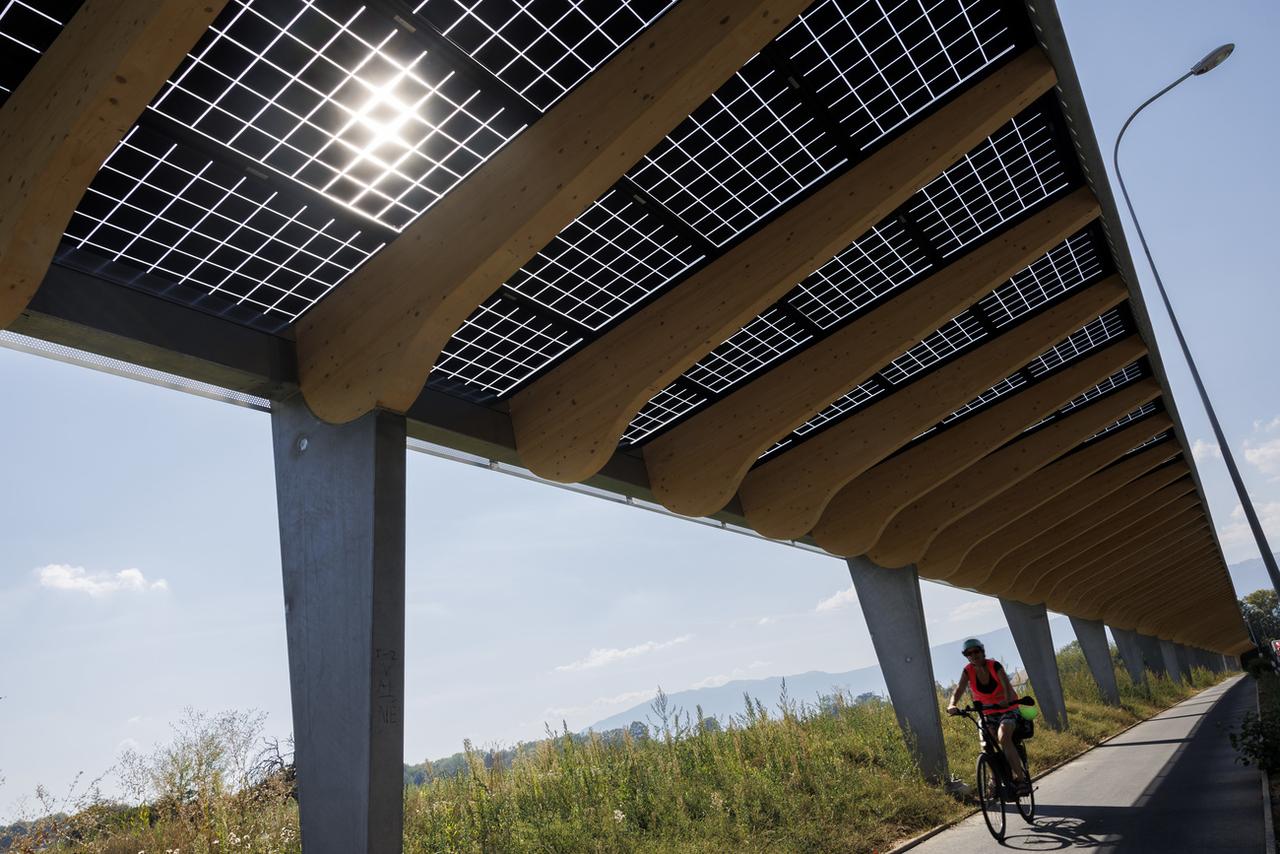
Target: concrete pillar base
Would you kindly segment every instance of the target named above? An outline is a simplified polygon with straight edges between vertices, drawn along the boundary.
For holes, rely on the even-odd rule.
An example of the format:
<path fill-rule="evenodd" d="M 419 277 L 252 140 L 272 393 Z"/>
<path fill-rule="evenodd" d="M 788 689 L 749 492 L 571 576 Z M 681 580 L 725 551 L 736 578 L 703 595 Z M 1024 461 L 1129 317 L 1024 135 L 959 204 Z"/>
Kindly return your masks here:
<path fill-rule="evenodd" d="M 1105 628 L 1101 621 L 1069 617 L 1070 621 L 1104 702 L 1117 707 L 1120 703 L 1120 697 Z"/>
<path fill-rule="evenodd" d="M 920 593 L 918 572 L 914 566 L 898 569 L 886 569 L 875 564 L 865 557 L 847 559 L 850 573 L 899 724 L 924 776 L 935 783 L 948 780 L 948 768 L 928 639 Z"/>
<path fill-rule="evenodd" d="M 1041 710 L 1041 720 L 1051 728 L 1061 730 L 1067 727 L 1067 717 L 1055 652 L 1044 605 L 1030 605 L 1001 598 L 1000 602 L 1020 655 L 1030 678 L 1036 700 Z"/>
<path fill-rule="evenodd" d="M 272 406 L 272 423 L 302 844 L 305 854 L 398 854 L 402 851 L 403 797 L 403 707 L 405 596 L 405 417 L 378 411 L 345 425 L 333 426 L 315 419 L 299 396 Z"/>
<path fill-rule="evenodd" d="M 1183 680 L 1182 669 L 1176 645 L 1170 641 L 1160 639 L 1159 643 L 1166 673 L 1175 684 L 1181 684 Z"/>

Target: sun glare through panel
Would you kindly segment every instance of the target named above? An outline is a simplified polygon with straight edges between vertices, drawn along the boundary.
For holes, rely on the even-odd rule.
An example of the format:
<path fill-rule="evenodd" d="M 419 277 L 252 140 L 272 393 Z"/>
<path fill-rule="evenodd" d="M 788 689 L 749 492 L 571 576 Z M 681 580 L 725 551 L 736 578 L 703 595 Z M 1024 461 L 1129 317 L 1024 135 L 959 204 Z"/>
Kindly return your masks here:
<path fill-rule="evenodd" d="M 432 54 L 402 28 L 366 8 L 335 0 L 279 0 L 269 3 L 232 0 L 154 101 L 152 109 L 390 228 L 400 230 L 470 174 L 524 126 L 518 118 Z"/>

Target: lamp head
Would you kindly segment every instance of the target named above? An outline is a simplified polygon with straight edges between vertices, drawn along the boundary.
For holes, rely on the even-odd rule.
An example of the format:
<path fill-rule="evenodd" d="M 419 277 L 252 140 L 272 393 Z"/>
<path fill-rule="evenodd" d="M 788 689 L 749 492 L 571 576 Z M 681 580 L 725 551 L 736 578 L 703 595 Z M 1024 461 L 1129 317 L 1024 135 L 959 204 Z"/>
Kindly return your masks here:
<path fill-rule="evenodd" d="M 1216 48 L 1205 56 L 1191 68 L 1191 74 L 1198 76 L 1206 73 L 1214 69 L 1230 56 L 1234 49 L 1234 43 L 1227 43 Z"/>

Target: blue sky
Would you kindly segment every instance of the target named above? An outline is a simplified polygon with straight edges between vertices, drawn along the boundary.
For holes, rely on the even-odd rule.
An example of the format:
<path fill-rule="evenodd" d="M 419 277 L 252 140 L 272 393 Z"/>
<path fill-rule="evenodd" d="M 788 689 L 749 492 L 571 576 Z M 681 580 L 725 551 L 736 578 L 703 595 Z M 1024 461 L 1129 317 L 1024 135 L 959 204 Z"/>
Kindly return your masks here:
<path fill-rule="evenodd" d="M 0 681 L 0 822 L 14 815 L 39 782 L 62 793 L 80 770 L 92 777 L 108 768 L 121 747 L 159 741 L 183 709 L 261 708 L 271 734 L 286 735 L 290 725 L 268 416 L 0 348 L 0 382 L 9 403 L 0 430 L 8 477 L 0 501 L 0 639 L 6 652 Z M 450 754 L 468 737 L 483 745 L 539 736 L 546 722 L 583 726 L 636 703 L 659 683 L 670 691 L 742 677 L 820 670 L 842 671 L 874 663 L 869 641 L 843 562 L 411 452 L 408 457 L 408 587 L 406 755 L 410 762 Z M 1238 53 L 1212 75 L 1190 81 L 1143 116 L 1126 138 L 1124 163 L 1131 191 L 1211 393 L 1275 541 L 1280 541 L 1280 398 L 1277 394 L 1275 324 L 1280 302 L 1269 276 L 1273 200 L 1280 192 L 1270 148 L 1280 128 L 1271 82 L 1280 79 L 1280 14 L 1273 3 L 1071 2 L 1061 4 L 1099 136 L 1109 142 L 1132 107 L 1219 42 L 1236 40 Z M 1255 555 L 1170 334 L 1154 308 L 1162 348 L 1229 556 L 1235 562 Z M 994 599 L 925 583 L 924 601 L 934 642 L 1004 625 Z"/>

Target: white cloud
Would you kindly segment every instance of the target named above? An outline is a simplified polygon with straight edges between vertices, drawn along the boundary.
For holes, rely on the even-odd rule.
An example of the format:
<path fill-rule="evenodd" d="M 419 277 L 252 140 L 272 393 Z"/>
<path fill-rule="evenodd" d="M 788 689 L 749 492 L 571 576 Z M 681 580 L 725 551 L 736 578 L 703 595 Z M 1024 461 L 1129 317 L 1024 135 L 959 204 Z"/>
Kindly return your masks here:
<path fill-rule="evenodd" d="M 1220 449 L 1216 442 L 1212 442 L 1197 438 L 1192 445 L 1192 452 L 1194 459 L 1198 462 L 1212 458 L 1222 459 Z"/>
<path fill-rule="evenodd" d="M 1220 528 L 1218 532 L 1229 561 L 1243 560 L 1256 556 L 1256 544 L 1252 531 L 1247 522 L 1241 505 L 1237 503 L 1230 516 L 1231 522 Z M 1274 543 L 1280 536 L 1280 501 L 1273 502 L 1254 502 L 1254 507 L 1267 538 Z"/>
<path fill-rule="evenodd" d="M 627 648 L 598 648 L 590 650 L 586 657 L 568 664 L 556 666 L 555 671 L 575 671 L 598 668 L 623 660 L 670 648 L 691 640 L 693 635 L 686 634 L 666 641 L 650 641 Z"/>
<path fill-rule="evenodd" d="M 814 610 L 819 613 L 842 609 L 851 605 L 857 601 L 856 592 L 854 588 L 850 586 L 818 602 Z"/>
<path fill-rule="evenodd" d="M 1000 605 L 996 599 L 984 598 L 963 603 L 952 610 L 948 618 L 950 622 L 959 622 L 979 617 L 984 617 L 996 611 Z"/>
<path fill-rule="evenodd" d="M 758 619 L 756 624 L 759 626 L 765 626 L 775 624 L 779 622 L 779 617 L 773 616 L 765 616 Z"/>
<path fill-rule="evenodd" d="M 1244 453 L 1246 460 L 1265 474 L 1273 478 L 1280 478 L 1280 436 L 1269 440 L 1258 443 L 1246 442 Z"/>
<path fill-rule="evenodd" d="M 168 583 L 162 579 L 148 581 L 140 570 L 133 568 L 121 570 L 114 574 L 103 572 L 90 574 L 84 568 L 58 564 L 51 564 L 35 570 L 41 586 L 50 589 L 83 593 L 96 598 L 104 597 L 120 591 L 138 592 L 157 591 L 168 591 Z"/>

